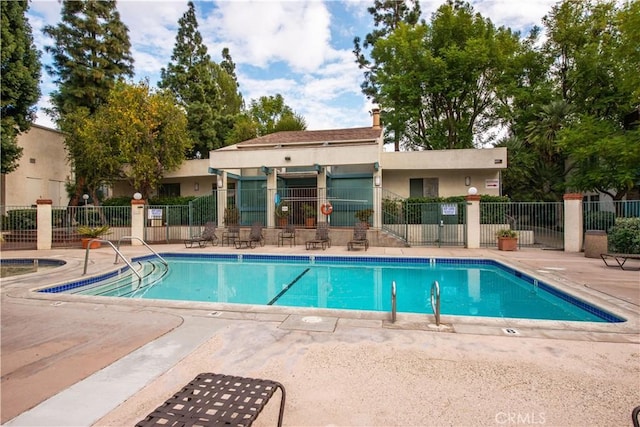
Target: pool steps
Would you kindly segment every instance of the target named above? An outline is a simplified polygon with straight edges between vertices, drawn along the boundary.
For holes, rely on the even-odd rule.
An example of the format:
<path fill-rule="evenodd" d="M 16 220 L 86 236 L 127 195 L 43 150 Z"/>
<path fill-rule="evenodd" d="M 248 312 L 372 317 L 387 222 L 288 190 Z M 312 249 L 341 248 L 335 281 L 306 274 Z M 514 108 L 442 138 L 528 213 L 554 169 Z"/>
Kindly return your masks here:
<path fill-rule="evenodd" d="M 129 269 L 125 270 L 115 278 L 104 283 L 100 282 L 78 288 L 74 293 L 86 295 L 113 296 L 124 296 L 139 292 L 144 292 L 168 273 L 168 268 L 161 263 L 154 260 L 148 260 L 145 262 L 136 262 L 134 268 L 138 269 L 135 273 Z M 140 274 L 141 280 L 138 284 L 137 275 Z"/>

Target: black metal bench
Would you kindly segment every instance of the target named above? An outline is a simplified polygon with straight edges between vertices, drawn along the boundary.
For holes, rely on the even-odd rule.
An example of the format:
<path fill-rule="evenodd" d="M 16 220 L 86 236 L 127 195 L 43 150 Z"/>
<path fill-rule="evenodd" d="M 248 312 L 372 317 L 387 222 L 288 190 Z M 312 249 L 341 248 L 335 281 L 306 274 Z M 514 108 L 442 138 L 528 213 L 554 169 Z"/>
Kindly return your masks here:
<path fill-rule="evenodd" d="M 142 420 L 137 423 L 135 427 L 160 426 L 189 426 L 196 425 L 201 426 L 218 424 L 238 426 L 251 426 L 278 388 L 282 391 L 278 421 L 278 426 L 281 427 L 286 396 L 284 387 L 279 383 L 274 381 L 209 373 L 201 373 L 181 390 Z"/>

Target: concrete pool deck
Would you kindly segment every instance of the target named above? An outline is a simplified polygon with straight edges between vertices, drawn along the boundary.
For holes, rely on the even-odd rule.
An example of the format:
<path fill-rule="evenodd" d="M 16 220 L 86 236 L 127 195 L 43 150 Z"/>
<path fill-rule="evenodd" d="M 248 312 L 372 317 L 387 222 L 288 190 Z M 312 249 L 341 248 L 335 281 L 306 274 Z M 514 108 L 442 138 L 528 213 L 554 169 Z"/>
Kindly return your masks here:
<path fill-rule="evenodd" d="M 391 323 L 387 314 L 377 315 L 306 309 L 267 310 L 255 307 L 235 308 L 229 305 L 112 300 L 102 298 L 36 294 L 30 290 L 79 278 L 82 273 L 85 251 L 78 249 L 58 249 L 46 251 L 2 251 L 2 258 L 51 258 L 67 260 L 67 265 L 44 272 L 1 279 L 1 424 L 9 426 L 132 426 L 201 372 L 211 372 L 281 381 L 287 392 L 284 426 L 492 425 L 630 425 L 631 411 L 640 401 L 640 272 L 605 267 L 601 260 L 563 252 L 528 249 L 506 253 L 492 249 L 430 248 L 380 248 L 348 252 L 344 246 L 306 252 L 302 244 L 294 248 L 269 246 L 251 250 L 215 247 L 185 250 L 184 245 L 156 245 L 158 252 L 320 254 L 494 258 L 625 317 L 627 322 L 615 324 L 513 320 L 442 316 L 443 327 L 435 327 L 433 316 L 399 315 L 397 323 Z M 109 247 L 91 251 L 89 276 L 113 269 L 114 252 Z M 275 425 L 278 393 L 253 425 Z M 144 247 L 123 247 L 126 257 L 149 253 Z"/>

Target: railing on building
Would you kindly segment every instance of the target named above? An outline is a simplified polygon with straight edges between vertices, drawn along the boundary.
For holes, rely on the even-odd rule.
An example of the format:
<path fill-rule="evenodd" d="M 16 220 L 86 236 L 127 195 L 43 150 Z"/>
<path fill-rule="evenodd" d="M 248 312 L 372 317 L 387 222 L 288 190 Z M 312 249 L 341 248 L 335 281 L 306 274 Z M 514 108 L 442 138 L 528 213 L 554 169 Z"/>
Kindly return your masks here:
<path fill-rule="evenodd" d="M 37 245 L 37 210 L 35 206 L 0 206 L 0 210 L 2 213 L 2 241 L 3 249 L 9 250 L 14 249 L 36 249 Z"/>
<path fill-rule="evenodd" d="M 480 214 L 481 246 L 492 247 L 497 245 L 496 232 L 505 228 L 514 230 L 518 232 L 518 246 L 523 247 L 533 247 L 551 249 L 564 249 L 564 202 L 480 202 Z"/>
<path fill-rule="evenodd" d="M 382 191 L 382 229 L 404 240 L 411 246 L 466 246 L 466 203 L 425 203 L 411 202 L 392 192 Z"/>
<path fill-rule="evenodd" d="M 228 202 L 239 209 L 241 225 L 248 226 L 257 221 L 267 224 L 268 203 L 285 202 L 289 205 L 288 222 L 298 226 L 305 225 L 304 205 L 311 205 L 317 214 L 316 219 L 325 220 L 325 216 L 319 213 L 322 204 L 330 202 L 334 209 L 329 218 L 332 227 L 352 227 L 357 220 L 356 211 L 373 208 L 375 198 L 381 201 L 382 210 L 379 214 L 383 231 L 404 240 L 409 246 L 464 246 L 466 241 L 466 203 L 411 203 L 396 194 L 377 188 L 336 188 L 326 190 L 313 188 L 284 188 L 269 192 L 266 188 L 255 189 L 217 190 L 186 205 L 145 206 L 145 240 L 154 243 L 179 242 L 200 232 L 205 223 L 213 221 L 223 225 L 219 219 L 218 192 L 222 191 Z M 560 202 L 480 202 L 480 220 L 481 246 L 492 247 L 496 245 L 495 232 L 501 228 L 511 228 L 519 233 L 518 246 L 554 249 L 564 249 L 564 204 Z M 80 247 L 81 242 L 76 230 L 79 225 L 95 226 L 110 225 L 110 233 L 102 238 L 115 242 L 131 233 L 131 206 L 99 206 L 88 205 L 75 207 L 62 206 L 52 207 L 52 247 Z M 37 210 L 35 206 L 0 206 L 2 214 L 2 249 L 35 249 L 37 245 Z M 583 231 L 611 228 L 616 218 L 640 217 L 640 201 L 597 201 L 583 202 L 584 222 Z"/>
<path fill-rule="evenodd" d="M 640 217 L 640 200 L 624 201 L 600 200 L 596 201 L 583 201 L 583 228 L 585 232 L 589 230 L 600 230 L 608 232 L 611 227 L 615 224 L 615 220 L 619 218 L 631 218 Z"/>

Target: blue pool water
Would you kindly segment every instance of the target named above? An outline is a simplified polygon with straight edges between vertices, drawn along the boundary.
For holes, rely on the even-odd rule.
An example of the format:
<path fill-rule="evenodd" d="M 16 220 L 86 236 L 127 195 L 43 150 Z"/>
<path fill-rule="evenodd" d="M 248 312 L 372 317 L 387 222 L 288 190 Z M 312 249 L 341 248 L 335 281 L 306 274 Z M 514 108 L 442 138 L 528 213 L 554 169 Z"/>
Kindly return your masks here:
<path fill-rule="evenodd" d="M 603 322 L 620 322 L 625 320 L 531 277 L 492 260 L 366 257 L 243 255 L 240 260 L 238 255 L 198 255 L 168 254 L 163 256 L 169 263 L 169 269 L 163 277 L 155 282 L 138 287 L 137 280 L 126 280 L 119 286 L 97 287 L 95 279 L 77 282 L 43 290 L 42 292 L 63 292 L 120 297 L 250 304 L 378 311 L 390 312 L 391 308 L 391 285 L 395 281 L 397 292 L 397 312 L 432 314 L 430 295 L 432 282 L 439 281 L 441 297 L 441 314 L 449 315 Z"/>

